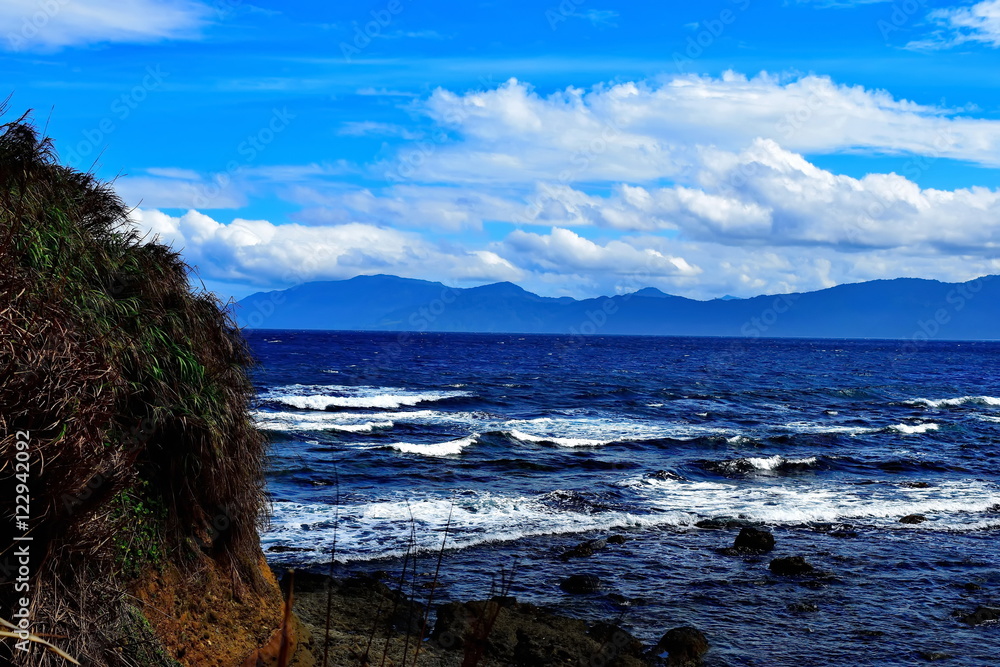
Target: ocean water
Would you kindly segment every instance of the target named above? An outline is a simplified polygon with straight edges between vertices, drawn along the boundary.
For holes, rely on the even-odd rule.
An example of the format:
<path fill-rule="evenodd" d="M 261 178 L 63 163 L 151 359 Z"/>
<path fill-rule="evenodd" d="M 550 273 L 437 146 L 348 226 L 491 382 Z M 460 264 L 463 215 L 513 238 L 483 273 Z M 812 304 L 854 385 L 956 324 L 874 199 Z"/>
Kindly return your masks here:
<path fill-rule="evenodd" d="M 272 521 L 262 537 L 269 560 L 277 566 L 320 567 L 329 562 L 336 528 L 337 571 L 380 570 L 398 573 L 407 548 L 417 549 L 419 574 L 433 570 L 437 552 L 445 544 L 439 600 L 483 598 L 500 573 L 516 567 L 510 594 L 581 618 L 616 620 L 645 641 L 656 641 L 668 628 L 691 624 L 704 630 L 712 644 L 708 665 L 918 665 L 921 651 L 949 653 L 959 665 L 1000 665 L 1000 626 L 965 627 L 952 614 L 1000 601 L 1000 343 L 932 342 L 919 346 L 883 341 L 787 340 L 253 331 L 247 335 L 260 360 L 255 379 L 260 401 L 254 416 L 272 441 Z M 774 531 L 778 548 L 766 557 L 743 558 L 724 555 L 739 529 L 703 527 L 710 519 L 757 522 Z M 770 557 L 802 555 L 817 568 L 817 576 L 789 580 L 769 574 Z M 597 594 L 570 597 L 557 586 L 560 578 L 576 573 L 597 573 L 605 587 Z M 558 556 L 576 543 L 616 533 L 629 540 L 567 563 Z M 898 522 L 909 513 L 927 516 L 919 525 Z"/>

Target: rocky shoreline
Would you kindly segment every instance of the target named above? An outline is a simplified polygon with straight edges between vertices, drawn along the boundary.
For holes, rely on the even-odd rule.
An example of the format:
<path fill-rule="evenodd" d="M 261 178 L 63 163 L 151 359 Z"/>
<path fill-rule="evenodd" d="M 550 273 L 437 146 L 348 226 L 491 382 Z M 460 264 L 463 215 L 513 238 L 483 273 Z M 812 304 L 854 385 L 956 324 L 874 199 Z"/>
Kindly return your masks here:
<path fill-rule="evenodd" d="M 413 578 L 410 596 L 404 594 L 402 583 L 384 572 L 356 573 L 340 578 L 303 570 L 294 574 L 294 609 L 306 633 L 295 666 L 323 665 L 324 640 L 329 617 L 329 641 L 326 647 L 328 665 L 405 665 L 546 667 L 560 665 L 695 667 L 711 661 L 710 638 L 693 626 L 665 627 L 658 643 L 641 642 L 614 618 L 585 621 L 539 605 L 516 600 L 500 585 L 484 600 L 436 602 L 432 593 L 437 581 L 429 571 Z M 811 588 L 836 580 L 836 574 L 814 565 L 801 555 L 770 558 L 776 540 L 770 531 L 750 524 L 704 527 L 740 530 L 730 546 L 720 546 L 716 552 L 727 557 L 761 560 L 771 576 Z M 556 557 L 572 567 L 558 585 L 566 595 L 587 595 L 605 587 L 600 578 L 576 567 L 600 557 L 601 552 L 627 541 L 621 534 L 581 542 Z M 983 606 L 951 614 L 955 622 L 970 626 L 993 625 L 1000 621 L 1000 608 Z M 952 654 L 924 649 L 914 654 L 923 661 L 953 660 Z M 806 615 L 818 608 L 801 604 L 794 611 Z M 290 578 L 286 573 L 283 585 L 287 588 Z"/>
<path fill-rule="evenodd" d="M 698 662 L 664 662 L 655 657 L 656 647 L 648 647 L 614 623 L 587 623 L 508 596 L 495 596 L 487 600 L 451 602 L 439 606 L 429 620 L 426 605 L 395 590 L 382 579 L 361 574 L 340 579 L 302 572 L 295 575 L 295 611 L 311 636 L 303 642 L 314 662 L 295 662 L 299 665 L 322 664 L 329 589 L 331 614 L 328 650 L 329 665 L 433 665 L 450 666 L 478 665 L 482 667 L 570 665 L 617 665 L 631 667 L 658 664 L 684 665 Z M 675 633 L 671 636 L 677 653 L 689 636 Z M 691 628 L 691 638 L 701 634 Z"/>

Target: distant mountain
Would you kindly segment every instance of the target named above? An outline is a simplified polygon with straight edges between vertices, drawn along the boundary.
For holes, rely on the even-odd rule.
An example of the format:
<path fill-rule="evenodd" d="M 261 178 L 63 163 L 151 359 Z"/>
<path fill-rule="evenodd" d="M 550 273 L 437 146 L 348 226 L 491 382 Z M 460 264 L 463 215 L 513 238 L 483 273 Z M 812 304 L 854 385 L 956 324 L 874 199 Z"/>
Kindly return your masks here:
<path fill-rule="evenodd" d="M 839 286 L 818 291 L 742 299 L 724 298 L 703 302 L 667 294 L 650 286 L 630 294 L 582 300 L 541 297 L 508 282 L 463 289 L 448 287 L 440 283 L 377 274 L 338 281 L 307 283 L 290 289 L 253 294 L 237 303 L 236 314 L 241 324 L 252 328 L 350 330 L 659 335 L 780 337 L 876 338 L 930 340 L 1000 339 L 1000 276 L 989 276 L 958 285 L 920 279 L 881 280 Z"/>

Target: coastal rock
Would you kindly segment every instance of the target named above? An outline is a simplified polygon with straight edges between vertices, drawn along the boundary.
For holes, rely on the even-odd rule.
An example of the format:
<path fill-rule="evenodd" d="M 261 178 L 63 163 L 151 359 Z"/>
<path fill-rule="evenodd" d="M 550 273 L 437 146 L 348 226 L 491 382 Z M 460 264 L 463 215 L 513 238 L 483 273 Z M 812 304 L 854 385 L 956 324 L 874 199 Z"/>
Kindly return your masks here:
<path fill-rule="evenodd" d="M 620 545 L 627 542 L 627 538 L 623 535 L 613 535 L 607 538 L 607 543 L 610 544 Z"/>
<path fill-rule="evenodd" d="M 919 524 L 928 520 L 924 515 L 918 514 L 910 514 L 899 519 L 899 523 L 908 524 Z"/>
<path fill-rule="evenodd" d="M 713 530 L 730 529 L 747 527 L 751 525 L 748 520 L 741 519 L 719 518 L 712 518 L 698 521 L 694 525 L 699 528 Z"/>
<path fill-rule="evenodd" d="M 974 612 L 960 617 L 961 621 L 971 626 L 1000 621 L 1000 607 L 979 606 Z"/>
<path fill-rule="evenodd" d="M 283 545 L 275 545 L 270 547 L 267 551 L 273 553 L 298 552 L 303 551 L 307 551 L 307 548 L 294 547 Z"/>
<path fill-rule="evenodd" d="M 723 553 L 730 555 L 759 555 L 768 553 L 774 549 L 775 544 L 775 540 L 772 534 L 768 531 L 749 526 L 741 529 L 740 533 L 736 538 L 732 547 L 723 550 Z"/>
<path fill-rule="evenodd" d="M 600 588 L 601 582 L 598 576 L 590 574 L 576 574 L 568 577 L 560 581 L 559 585 L 562 590 L 571 594 L 585 594 L 597 592 Z"/>
<path fill-rule="evenodd" d="M 630 634 L 613 624 L 599 623 L 589 626 L 583 621 L 554 614 L 534 605 L 516 602 L 507 597 L 501 605 L 495 600 L 447 604 L 440 607 L 437 621 L 431 634 L 431 644 L 448 652 L 461 651 L 467 661 L 478 656 L 476 664 L 509 665 L 516 667 L 553 667 L 565 665 L 613 665 L 617 667 L 641 667 L 649 663 L 643 659 L 643 645 Z"/>
<path fill-rule="evenodd" d="M 775 574 L 781 576 L 798 576 L 810 573 L 814 570 L 813 566 L 806 561 L 802 556 L 787 557 L 775 558 L 770 562 L 769 567 L 770 571 Z"/>
<path fill-rule="evenodd" d="M 706 636 L 699 629 L 689 626 L 670 629 L 661 639 L 657 646 L 658 650 L 668 652 L 668 658 L 667 663 L 669 667 L 695 667 L 702 664 L 702 657 L 708 650 L 710 646 Z"/>
<path fill-rule="evenodd" d="M 598 551 L 606 547 L 608 542 L 603 539 L 594 539 L 579 544 L 565 552 L 561 556 L 562 560 L 569 560 L 573 558 L 589 557 Z"/>
<path fill-rule="evenodd" d="M 918 652 L 918 656 L 924 660 L 931 662 L 951 659 L 953 656 L 946 653 L 923 650 Z"/>

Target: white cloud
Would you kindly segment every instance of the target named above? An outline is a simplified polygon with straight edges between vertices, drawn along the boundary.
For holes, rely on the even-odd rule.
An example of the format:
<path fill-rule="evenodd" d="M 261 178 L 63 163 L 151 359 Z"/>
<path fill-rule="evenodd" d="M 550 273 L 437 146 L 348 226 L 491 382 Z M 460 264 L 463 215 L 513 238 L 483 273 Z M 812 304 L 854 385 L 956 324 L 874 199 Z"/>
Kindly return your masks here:
<path fill-rule="evenodd" d="M 130 205 L 154 208 L 168 208 L 233 209 L 245 207 L 248 202 L 247 193 L 250 189 L 245 186 L 237 186 L 231 178 L 223 178 L 221 183 L 217 180 L 205 180 L 195 173 L 187 173 L 187 170 L 175 170 L 149 169 L 150 176 L 133 176 L 120 178 L 115 183 L 115 188 L 119 195 Z"/>
<path fill-rule="evenodd" d="M 939 189 L 922 187 L 916 182 L 937 157 L 980 161 L 1000 160 L 1000 123 L 894 98 L 889 93 L 839 85 L 822 76 L 783 81 L 765 74 L 751 79 L 729 73 L 720 79 L 694 77 L 567 90 L 543 97 L 515 80 L 489 91 L 460 94 L 439 90 L 421 104 L 438 126 L 430 130 L 440 141 L 421 140 L 420 164 L 404 180 L 379 187 L 348 186 L 338 178 L 350 168 L 344 164 L 248 168 L 231 191 L 220 191 L 211 205 L 237 205 L 269 186 L 303 208 L 291 216 L 293 224 L 238 220 L 225 225 L 195 211 L 175 218 L 149 208 L 182 205 L 203 179 L 183 170 L 151 170 L 151 183 L 127 180 L 131 203 L 139 193 L 154 194 L 139 215 L 144 225 L 185 246 L 185 255 L 208 279 L 277 288 L 299 280 L 334 279 L 379 272 L 458 283 L 510 280 L 546 295 L 591 296 L 650 284 L 672 293 L 702 298 L 817 289 L 844 282 L 908 275 L 957 281 L 1000 270 L 1000 191 L 986 188 Z M 917 154 L 895 174 L 841 175 L 814 165 L 806 154 L 856 151 Z"/>
<path fill-rule="evenodd" d="M 958 250 L 971 255 L 990 256 L 1000 255 L 1000 191 L 980 187 L 954 190 L 921 189 L 917 184 L 898 174 L 871 174 L 859 179 L 822 170 L 795 153 L 789 152 L 770 140 L 758 139 L 745 151 L 736 153 L 707 149 L 701 154 L 702 166 L 694 177 L 697 187 L 679 185 L 655 188 L 620 184 L 607 196 L 589 195 L 565 186 L 546 189 L 547 202 L 533 210 L 539 213 L 532 223 L 545 224 L 544 209 L 573 209 L 580 212 L 579 223 L 632 231 L 674 230 L 680 238 L 727 245 L 830 246 L 849 253 L 861 248 L 905 249 L 921 248 L 930 253 Z"/>
<path fill-rule="evenodd" d="M 854 152 L 873 154 L 912 154 L 956 159 L 1000 167 L 1000 121 L 965 117 L 960 111 L 895 98 L 887 92 L 837 84 L 829 78 L 811 75 L 788 81 L 765 73 L 751 79 L 731 72 L 720 78 L 681 76 L 662 81 L 646 81 L 597 86 L 588 91 L 574 87 L 543 96 L 514 78 L 496 89 L 458 94 L 438 88 L 423 105 L 432 119 L 459 139 L 440 142 L 413 159 L 410 147 L 403 147 L 396 162 L 377 164 L 374 173 L 399 173 L 414 181 L 446 181 L 471 183 L 552 181 L 615 181 L 638 182 L 682 178 L 695 162 L 694 149 L 698 146 L 712 146 L 728 150 L 741 150 L 758 137 L 774 140 L 790 150 L 815 154 Z"/>
<path fill-rule="evenodd" d="M 929 12 L 928 18 L 940 28 L 927 38 L 909 43 L 908 48 L 919 50 L 929 50 L 949 48 L 970 43 L 983 44 L 993 48 L 1000 48 L 1000 0 L 985 0 L 968 7 L 956 7 L 939 9 Z"/>
<path fill-rule="evenodd" d="M 338 130 L 338 134 L 346 136 L 398 136 L 407 140 L 419 139 L 422 135 L 418 132 L 413 132 L 399 125 L 387 123 L 371 121 L 354 121 L 347 122 Z"/>
<path fill-rule="evenodd" d="M 619 16 L 619 12 L 612 10 L 603 10 L 591 8 L 579 13 L 575 14 L 589 21 L 596 27 L 618 27 L 616 20 Z"/>
<path fill-rule="evenodd" d="M 490 220 L 513 220 L 524 206 L 517 201 L 496 195 L 463 188 L 440 187 L 395 186 L 381 190 L 377 194 L 367 189 L 336 190 L 331 193 L 304 186 L 290 189 L 290 199 L 308 208 L 294 215 L 296 221 L 306 224 L 328 224 L 334 222 L 360 221 L 373 224 L 452 231 L 481 228 L 483 222 Z"/>
<path fill-rule="evenodd" d="M 71 47 L 110 42 L 149 42 L 167 39 L 182 39 L 196 37 L 207 22 L 211 10 L 206 4 L 192 0 L 50 0 L 43 2 L 35 0 L 5 0 L 0 5 L 0 32 L 4 49 L 12 51 L 50 51 Z"/>
<path fill-rule="evenodd" d="M 186 261 L 195 266 L 204 279 L 238 282 L 265 287 L 287 286 L 313 280 L 345 279 L 359 274 L 390 273 L 412 277 L 425 277 L 429 266 L 444 279 L 485 281 L 514 280 L 523 277 L 518 269 L 493 253 L 477 251 L 465 252 L 456 248 L 444 249 L 417 234 L 358 223 L 309 227 L 296 224 L 275 225 L 268 221 L 236 219 L 226 225 L 194 209 L 177 218 L 157 210 L 137 209 L 132 213 L 135 226 L 150 239 L 156 238 L 183 252 Z"/>
<path fill-rule="evenodd" d="M 820 289 L 839 283 L 886 277 L 913 276 L 960 281 L 1000 270 L 1000 260 L 981 252 L 954 252 L 947 254 L 909 248 L 860 248 L 848 254 L 828 245 L 729 244 L 700 239 L 644 234 L 595 241 L 558 226 L 543 234 L 515 230 L 499 241 L 468 245 L 430 241 L 421 234 L 358 223 L 307 226 L 237 218 L 226 225 L 196 210 L 174 217 L 156 210 L 138 209 L 133 214 L 138 229 L 178 248 L 204 279 L 271 289 L 314 280 L 344 279 L 361 274 L 386 273 L 463 285 L 509 280 L 540 293 L 582 297 L 628 291 L 651 285 L 672 293 L 698 298 L 710 298 L 728 293 L 740 296 Z"/>
<path fill-rule="evenodd" d="M 640 249 L 623 241 L 613 240 L 603 245 L 584 238 L 567 229 L 553 228 L 549 235 L 541 235 L 517 230 L 510 234 L 501 245 L 507 253 L 521 258 L 523 262 L 541 271 L 558 273 L 575 272 L 621 275 L 643 273 L 652 276 L 693 276 L 701 273 L 701 269 L 690 264 L 681 257 L 668 256 L 653 248 Z"/>

